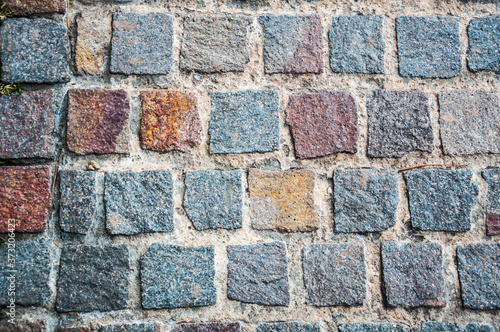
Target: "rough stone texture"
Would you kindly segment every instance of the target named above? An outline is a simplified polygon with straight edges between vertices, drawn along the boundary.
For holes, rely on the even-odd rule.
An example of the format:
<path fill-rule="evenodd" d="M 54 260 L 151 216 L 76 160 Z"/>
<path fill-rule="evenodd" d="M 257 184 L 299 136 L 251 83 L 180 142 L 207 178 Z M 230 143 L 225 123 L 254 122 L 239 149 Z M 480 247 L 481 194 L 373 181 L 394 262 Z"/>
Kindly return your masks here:
<path fill-rule="evenodd" d="M 51 182 L 50 171 L 48 167 L 27 167 L 14 166 L 10 167 L 0 167 L 0 233 L 6 233 L 9 229 L 8 219 L 15 219 L 15 230 L 18 232 L 42 232 L 45 230 L 51 207 L 51 193 L 50 188 Z"/>
<path fill-rule="evenodd" d="M 197 107 L 197 100 L 194 94 L 176 91 L 160 90 L 141 91 L 142 112 L 140 134 L 142 148 L 162 153 L 172 151 L 181 151 L 185 152 L 200 144 L 202 140 L 202 126 L 199 113 Z"/>
<path fill-rule="evenodd" d="M 144 309 L 178 308 L 208 306 L 216 304 L 216 290 L 214 284 L 215 271 L 214 266 L 214 247 L 188 247 L 156 243 L 151 245 L 141 259 L 141 277 L 142 305 Z"/>
<path fill-rule="evenodd" d="M 96 172 L 69 171 L 59 171 L 60 185 L 59 212 L 59 225 L 64 232 L 83 234 L 87 234 L 92 223 L 97 205 Z"/>
<path fill-rule="evenodd" d="M 465 327 L 464 332 L 494 332 L 493 328 L 491 326 L 482 324 L 469 324 Z"/>
<path fill-rule="evenodd" d="M 241 332 L 241 326 L 239 322 L 231 322 L 227 323 L 223 322 L 212 322 L 208 323 L 204 323 L 184 324 L 180 324 L 173 327 L 172 332 Z"/>
<path fill-rule="evenodd" d="M 347 169 L 345 170 L 335 170 L 333 174 L 334 182 L 334 219 L 336 232 L 354 232 L 358 233 L 371 232 L 379 232 L 394 226 L 396 221 L 396 213 L 399 199 L 398 184 L 398 180 L 396 172 L 388 170 L 362 169 Z"/>
<path fill-rule="evenodd" d="M 333 72 L 376 74 L 384 74 L 384 67 L 386 48 L 383 36 L 384 16 L 342 16 L 333 18 L 330 31 L 329 30 L 330 64 Z"/>
<path fill-rule="evenodd" d="M 493 332 L 493 330 L 490 326 L 481 324 L 468 324 L 465 328 L 461 328 L 460 324 L 455 323 L 445 322 L 426 322 L 422 324 L 422 332 Z"/>
<path fill-rule="evenodd" d="M 391 242 L 386 242 L 382 244 L 382 262 L 383 270 L 384 288 L 387 304 L 391 307 L 415 308 L 416 307 L 444 307 L 446 303 L 444 291 L 442 260 L 442 249 L 441 245 L 433 243 L 425 243 L 411 244 Z"/>
<path fill-rule="evenodd" d="M 185 183 L 186 187 L 183 206 L 189 218 L 197 230 L 216 229 L 236 229 L 242 227 L 243 174 L 242 170 L 228 171 L 208 170 L 186 171 Z"/>
<path fill-rule="evenodd" d="M 14 265 L 9 259 L 9 252 L 12 258 L 12 252 L 8 251 L 11 247 L 4 243 L 4 248 L 0 248 L 0 287 L 1 291 L 0 300 L 0 305 L 5 306 L 9 305 L 11 296 L 7 295 L 11 290 L 11 279 L 7 279 L 14 277 L 15 281 L 15 303 L 24 306 L 43 306 L 47 304 L 51 295 L 51 291 L 49 283 L 51 266 L 50 259 L 50 242 L 45 240 L 30 239 L 32 240 L 16 241 L 15 246 L 15 250 L 16 260 Z"/>
<path fill-rule="evenodd" d="M 54 142 L 52 136 L 54 128 L 54 109 L 53 90 L 41 90 L 43 91 L 25 92 L 8 96 L 0 96 L 0 158 L 53 158 L 55 150 Z"/>
<path fill-rule="evenodd" d="M 468 55 L 468 65 L 471 71 L 475 72 L 483 70 L 493 71 L 500 74 L 500 15 L 477 18 L 472 19 L 468 27 L 469 46 Z"/>
<path fill-rule="evenodd" d="M 469 230 L 471 226 L 471 211 L 478 194 L 478 188 L 472 181 L 472 172 L 468 170 L 421 169 L 417 170 L 408 171 L 404 173 L 407 184 L 412 227 L 417 230 L 432 231 L 446 231 L 461 232 Z"/>
<path fill-rule="evenodd" d="M 453 91 L 439 94 L 440 116 L 440 128 L 444 152 L 445 154 L 458 155 L 466 155 L 482 153 L 500 153 L 500 94 L 496 92 L 476 91 L 472 92 L 464 91 Z"/>
<path fill-rule="evenodd" d="M 408 326 L 402 324 L 390 323 L 351 323 L 347 324 L 339 324 L 339 332 L 411 332 Z"/>
<path fill-rule="evenodd" d="M 320 306 L 328 306 L 345 305 L 349 306 L 362 305 L 365 298 L 366 290 L 366 272 L 364 254 L 364 245 L 360 243 L 352 243 L 334 244 L 320 244 L 308 246 L 303 249 L 304 284 L 307 291 L 307 295 L 306 300 L 309 305 Z"/>
<path fill-rule="evenodd" d="M 290 126 L 295 148 L 296 157 L 302 159 L 319 157 L 342 152 L 357 153 L 358 128 L 357 121 L 357 108 L 353 97 L 350 92 L 342 92 L 320 91 L 322 92 L 311 94 L 306 93 L 291 95 L 286 110 L 286 123 Z"/>
<path fill-rule="evenodd" d="M 290 300 L 288 274 L 287 267 L 287 252 L 285 242 L 268 242 L 246 245 L 231 245 L 227 246 L 228 261 L 228 274 L 227 295 L 229 299 L 236 300 L 248 303 L 254 303 L 262 305 L 288 306 Z"/>
<path fill-rule="evenodd" d="M 320 328 L 319 324 L 315 323 L 291 322 L 281 322 L 277 323 L 267 323 L 259 324 L 257 328 L 257 332 L 320 332 Z"/>
<path fill-rule="evenodd" d="M 229 7 L 238 8 L 245 9 L 243 8 L 248 8 L 254 10 L 256 10 L 263 7 L 269 6 L 269 0 L 226 0 L 225 2 Z"/>
<path fill-rule="evenodd" d="M 368 113 L 368 155 L 372 157 L 401 157 L 410 152 L 415 151 L 431 152 L 433 147 L 433 135 L 427 96 L 425 93 L 415 90 L 401 91 L 391 90 L 377 90 L 367 98 L 366 106 Z"/>
<path fill-rule="evenodd" d="M 210 142 L 210 153 L 221 154 L 240 153 L 269 152 L 278 150 L 279 142 L 279 119 L 278 115 L 279 103 L 279 97 L 277 91 L 267 90 L 256 91 L 246 90 L 247 91 L 227 92 L 214 92 L 210 94 L 212 111 L 209 128 Z"/>
<path fill-rule="evenodd" d="M 482 174 L 488 185 L 488 189 L 486 201 L 486 217 L 487 235 L 500 235 L 500 168 L 496 168 L 494 169 L 489 169 L 485 170 Z"/>
<path fill-rule="evenodd" d="M 5 10 L 12 11 L 14 16 L 28 16 L 34 14 L 59 13 L 62 14 L 66 13 L 66 0 L 2 0 Z"/>
<path fill-rule="evenodd" d="M 500 243 L 484 243 L 482 244 L 474 244 L 457 247 L 458 269 L 462 295 L 463 305 L 465 308 L 476 309 L 500 309 Z"/>
<path fill-rule="evenodd" d="M 130 112 L 130 107 L 126 91 L 122 90 L 86 89 L 73 89 L 68 92 L 69 100 L 67 123 L 67 134 L 66 141 L 69 150 L 79 155 L 92 154 L 129 153 L 129 141 L 128 143 L 129 129 L 128 120 Z"/>
<path fill-rule="evenodd" d="M 156 323 L 135 323 L 133 324 L 115 324 L 102 326 L 99 328 L 99 332 L 160 332 L 160 325 Z"/>
<path fill-rule="evenodd" d="M 47 332 L 46 322 L 41 320 L 35 321 L 21 321 L 16 319 L 14 325 L 6 320 L 0 321 L 0 330 L 3 332 Z"/>
<path fill-rule="evenodd" d="M 396 17 L 396 27 L 399 63 L 399 71 L 401 76 L 410 77 L 437 78 L 449 78 L 458 75 L 461 70 L 461 58 L 459 28 L 459 17 L 408 17 Z"/>
<path fill-rule="evenodd" d="M 126 309 L 129 298 L 129 254 L 127 245 L 120 244 L 116 245 L 106 245 L 98 246 L 86 245 L 66 246 L 62 248 L 59 276 L 57 284 L 57 290 L 56 311 L 63 312 L 79 311 L 84 312 L 97 310 L 102 311 L 108 311 Z"/>
<path fill-rule="evenodd" d="M 57 23 L 53 21 L 41 18 L 35 19 L 16 18 L 4 20 L 0 30 L 1 40 L 2 81 L 7 82 L 48 83 L 68 82 L 71 74 L 69 69 L 70 53 L 68 31 L 65 25 Z"/>
<path fill-rule="evenodd" d="M 250 17 L 234 16 L 201 16 L 189 18 L 184 22 L 184 31 L 180 56 L 180 68 L 184 70 L 201 72 L 205 73 L 228 72 L 242 72 L 249 60 L 249 52 L 247 44 L 247 36 L 251 23 Z"/>
<path fill-rule="evenodd" d="M 323 68 L 323 46 L 322 39 L 323 29 L 320 15 L 300 16 L 291 16 L 287 15 L 277 16 L 261 16 L 258 20 L 263 27 L 264 37 L 264 69 L 266 73 L 292 73 L 296 74 L 309 73 L 320 73 Z"/>
<path fill-rule="evenodd" d="M 248 175 L 248 188 L 250 195 L 250 205 L 252 213 L 252 227 L 255 229 L 270 229 L 281 232 L 309 232 L 318 229 L 319 225 L 319 220 L 314 199 L 315 181 L 315 171 L 312 169 L 293 169 L 285 171 L 266 171 L 255 169 L 250 169 Z"/>
<path fill-rule="evenodd" d="M 88 327 L 59 327 L 54 331 L 57 332 L 92 332 L 90 328 Z"/>
<path fill-rule="evenodd" d="M 110 234 L 122 234 L 131 235 L 146 232 L 169 232 L 173 231 L 173 212 L 174 208 L 173 199 L 173 183 L 172 174 L 167 171 L 145 171 L 141 172 L 117 172 L 107 173 L 105 179 L 105 193 L 104 197 L 106 213 L 106 228 Z"/>
<path fill-rule="evenodd" d="M 170 72 L 173 62 L 173 23 L 174 19 L 173 15 L 154 13 L 147 14 L 127 13 L 115 13 L 113 16 L 113 30 L 110 71 L 113 73 L 128 74 L 166 74 Z"/>

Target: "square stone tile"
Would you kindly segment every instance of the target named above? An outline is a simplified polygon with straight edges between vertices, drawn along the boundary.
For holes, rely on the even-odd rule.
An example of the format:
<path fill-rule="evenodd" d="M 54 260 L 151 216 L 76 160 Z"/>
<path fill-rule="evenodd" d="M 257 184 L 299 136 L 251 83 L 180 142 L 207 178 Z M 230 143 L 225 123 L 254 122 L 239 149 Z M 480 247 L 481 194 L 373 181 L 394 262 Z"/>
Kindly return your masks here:
<path fill-rule="evenodd" d="M 471 71 L 475 72 L 483 70 L 493 71 L 500 74 L 500 15 L 486 17 L 474 18 L 471 21 L 468 27 L 469 46 L 468 55 L 468 65 Z"/>

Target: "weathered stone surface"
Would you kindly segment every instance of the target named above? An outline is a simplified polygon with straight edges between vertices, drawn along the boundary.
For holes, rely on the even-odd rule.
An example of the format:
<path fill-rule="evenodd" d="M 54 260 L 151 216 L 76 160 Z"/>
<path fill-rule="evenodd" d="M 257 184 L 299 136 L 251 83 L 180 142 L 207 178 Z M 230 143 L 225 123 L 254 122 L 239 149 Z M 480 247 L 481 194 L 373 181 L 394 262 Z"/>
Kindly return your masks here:
<path fill-rule="evenodd" d="M 396 27 L 399 62 L 399 71 L 401 76 L 410 77 L 437 78 L 449 78 L 458 75 L 461 70 L 461 58 L 459 28 L 459 17 L 396 17 Z"/>
<path fill-rule="evenodd" d="M 241 170 L 231 171 L 205 170 L 198 170 L 186 172 L 185 182 L 186 186 L 183 206 L 189 218 L 197 230 L 216 229 L 234 229 L 242 227 L 243 172 Z"/>
<path fill-rule="evenodd" d="M 375 74 L 384 74 L 384 69 L 385 55 L 386 49 L 383 36 L 384 16 L 341 16 L 333 18 L 329 33 L 330 59 L 330 66 L 334 72 Z"/>
<path fill-rule="evenodd" d="M 482 324 L 469 324 L 465 327 L 464 332 L 494 332 L 493 328 L 491 326 Z"/>
<path fill-rule="evenodd" d="M 142 112 L 140 134 L 142 148 L 162 153 L 172 151 L 181 151 L 185 152 L 200 144 L 202 139 L 202 126 L 199 113 L 197 107 L 197 100 L 194 94 L 176 91 L 160 90 L 141 91 L 140 97 L 142 104 Z"/>
<path fill-rule="evenodd" d="M 357 323 L 339 324 L 339 332 L 411 332 L 408 326 L 402 324 L 390 323 Z"/>
<path fill-rule="evenodd" d="M 391 242 L 386 242 L 382 244 L 382 259 L 385 296 L 390 307 L 402 307 L 406 308 L 425 307 L 444 307 L 446 303 L 444 296 L 443 274 L 442 261 L 442 249 L 441 245 L 432 243 L 425 243 L 411 244 Z"/>
<path fill-rule="evenodd" d="M 468 29 L 469 42 L 468 59 L 468 65 L 471 71 L 475 72 L 483 70 L 493 71 L 500 74 L 500 15 L 485 17 L 471 19 Z"/>
<path fill-rule="evenodd" d="M 78 75 L 93 75 L 104 74 L 106 70 L 106 59 L 111 42 L 111 37 L 112 33 L 111 28 L 112 24 L 111 15 L 103 14 L 101 10 L 86 10 L 80 13 L 76 16 L 77 32 L 77 36 L 75 50 L 75 66 Z"/>
<path fill-rule="evenodd" d="M 390 90 L 378 90 L 368 97 L 366 104 L 368 115 L 368 155 L 372 157 L 401 157 L 410 152 L 415 151 L 420 151 L 431 152 L 433 147 L 433 135 L 429 109 L 428 104 L 428 97 L 425 93 L 415 90 L 402 91 Z"/>
<path fill-rule="evenodd" d="M 482 244 L 476 244 L 461 246 L 457 246 L 458 269 L 462 295 L 463 307 L 473 309 L 500 309 L 500 244 L 496 243 Z"/>
<path fill-rule="evenodd" d="M 155 243 L 151 245 L 141 259 L 141 277 L 142 305 L 144 309 L 178 308 L 208 306 L 216 303 L 216 290 L 214 284 L 215 269 L 214 264 L 214 247 L 188 247 Z"/>
<path fill-rule="evenodd" d="M 173 25 L 174 17 L 168 14 L 154 13 L 147 14 L 127 13 L 115 13 L 113 16 L 113 30 L 110 71 L 113 73 L 128 74 L 168 74 L 173 63 Z"/>
<path fill-rule="evenodd" d="M 328 306 L 345 305 L 349 306 L 358 305 L 362 305 L 366 294 L 366 271 L 364 259 L 364 247 L 362 243 L 352 243 L 334 244 L 321 244 L 308 246 L 303 249 L 303 258 L 304 282 L 307 292 L 307 303 L 316 306 Z"/>
<path fill-rule="evenodd" d="M 45 240 L 32 239 L 23 241 L 16 241 L 15 248 L 9 244 L 4 244 L 4 248 L 0 248 L 0 306 L 9 306 L 11 297 L 8 292 L 15 291 L 15 303 L 24 306 L 43 306 L 47 304 L 51 294 L 49 282 L 51 266 L 50 259 L 50 242 Z M 15 263 L 8 260 L 15 255 Z"/>
<path fill-rule="evenodd" d="M 16 319 L 14 324 L 7 321 L 9 320 L 4 320 L 0 321 L 0 330 L 3 332 L 47 332 L 46 322 L 41 320 L 35 321 L 20 321 Z"/>
<path fill-rule="evenodd" d="M 334 182 L 334 210 L 335 232 L 379 232 L 394 226 L 396 219 L 396 213 L 398 202 L 398 181 L 396 172 L 388 170 L 362 169 L 348 169 L 344 170 L 335 170 L 333 174 Z"/>
<path fill-rule="evenodd" d="M 246 245 L 231 245 L 227 247 L 228 257 L 228 298 L 248 303 L 254 303 L 262 305 L 287 306 L 290 300 L 287 265 L 287 252 L 285 242 L 269 242 Z"/>
<path fill-rule="evenodd" d="M 47 19 L 40 18 L 36 19 L 15 18 L 5 20 L 0 28 L 2 57 L 2 81 L 7 82 L 48 83 L 56 83 L 69 81 L 71 75 L 69 67 L 70 55 L 70 51 L 68 31 L 66 26 Z"/>
<path fill-rule="evenodd" d="M 259 324 L 257 328 L 257 332 L 320 332 L 320 328 L 319 324 L 315 323 L 293 322 L 280 322 L 276 323 L 263 323 Z"/>
<path fill-rule="evenodd" d="M 247 42 L 247 36 L 251 23 L 251 19 L 247 17 L 237 16 L 199 16 L 186 19 L 184 26 L 184 32 L 180 56 L 180 68 L 184 70 L 192 70 L 205 73 L 243 71 L 246 64 L 249 60 L 249 52 Z"/>
<path fill-rule="evenodd" d="M 259 16 L 259 23 L 263 26 L 264 38 L 264 69 L 266 73 L 292 73 L 296 74 L 307 73 L 320 73 L 323 68 L 323 49 L 322 36 L 323 30 L 320 15 L 298 16 L 293 16 L 283 15 L 277 16 Z"/>
<path fill-rule="evenodd" d="M 59 327 L 54 331 L 57 332 L 92 332 L 90 328 L 88 327 Z"/>
<path fill-rule="evenodd" d="M 61 229 L 65 232 L 81 234 L 87 234 L 93 220 L 97 204 L 96 172 L 68 171 L 59 171 L 60 183 L 59 216 L 59 222 Z"/>
<path fill-rule="evenodd" d="M 426 322 L 422 324 L 422 332 L 493 332 L 493 330 L 490 326 L 481 324 L 469 324 L 463 329 L 459 324 L 455 323 L 445 322 Z"/>
<path fill-rule="evenodd" d="M 489 169 L 485 170 L 482 174 L 488 185 L 488 189 L 486 201 L 486 223 L 487 235 L 500 235 L 500 168 L 495 169 Z"/>
<path fill-rule="evenodd" d="M 122 234 L 131 235 L 146 232 L 169 232 L 173 231 L 173 183 L 172 174 L 167 171 L 144 171 L 139 173 L 131 172 L 117 172 L 107 173 L 105 179 L 105 192 L 104 197 L 106 213 L 106 227 L 109 233 L 114 234 Z"/>
<path fill-rule="evenodd" d="M 129 149 L 128 137 L 129 135 L 129 126 L 128 122 L 130 111 L 130 107 L 126 91 L 122 90 L 82 89 L 73 89 L 68 92 L 69 98 L 69 103 L 67 121 L 67 143 L 68 149 L 80 155 L 93 154 L 128 153 Z"/>
<path fill-rule="evenodd" d="M 231 322 L 227 323 L 223 322 L 210 322 L 208 323 L 181 324 L 175 326 L 172 330 L 172 332 L 241 332 L 241 326 L 239 322 Z"/>
<path fill-rule="evenodd" d="M 108 311 L 126 309 L 129 298 L 129 275 L 130 271 L 128 247 L 124 244 L 114 245 L 93 246 L 87 245 L 67 246 L 62 248 L 59 276 L 57 287 L 56 311 L 63 312 L 79 311 L 83 312 L 94 311 Z"/>
<path fill-rule="evenodd" d="M 248 90 L 247 91 L 225 92 L 214 92 L 210 94 L 211 99 L 212 113 L 209 127 L 210 143 L 210 149 L 211 153 L 220 154 L 266 152 L 277 151 L 279 146 L 279 119 L 278 115 L 279 103 L 279 97 L 277 91 L 267 90 L 256 91 Z"/>
<path fill-rule="evenodd" d="M 115 324 L 102 326 L 99 328 L 99 332 L 160 332 L 160 325 L 156 323 L 135 323 L 133 324 Z"/>
<path fill-rule="evenodd" d="M 0 158 L 53 158 L 55 150 L 55 146 L 52 136 L 54 128 L 54 109 L 53 90 L 41 90 L 43 91 L 24 92 L 20 94 L 14 94 L 10 96 L 0 96 Z"/>
<path fill-rule="evenodd" d="M 312 94 L 306 93 L 296 94 L 291 96 L 286 109 L 286 123 L 290 126 L 295 148 L 295 155 L 300 159 L 320 157 L 336 153 L 344 152 L 357 153 L 358 126 L 357 125 L 357 108 L 353 97 L 350 92 L 340 92 L 323 91 Z"/>
<path fill-rule="evenodd" d="M 319 219 L 314 200 L 315 178 L 315 171 L 312 169 L 293 169 L 285 171 L 266 171 L 255 169 L 250 169 L 248 175 L 248 188 L 250 195 L 250 205 L 252 212 L 252 227 L 255 229 L 270 229 L 282 232 L 307 232 L 316 230 L 319 226 Z"/>
<path fill-rule="evenodd" d="M 444 152 L 445 154 L 460 155 L 464 155 L 483 153 L 500 153 L 500 94 L 497 92 L 475 91 L 471 92 L 465 91 L 453 91 L 439 94 L 440 116 L 440 128 Z"/>
<path fill-rule="evenodd" d="M 461 232 L 469 230 L 471 226 L 471 220 L 470 220 L 472 208 L 478 194 L 478 188 L 472 181 L 472 172 L 468 170 L 423 169 L 408 171 L 404 173 L 407 184 L 412 227 L 417 230 L 432 231 L 446 231 Z"/>
<path fill-rule="evenodd" d="M 9 229 L 9 219 L 15 219 L 15 230 L 18 232 L 42 232 L 45 230 L 51 207 L 50 175 L 50 171 L 48 167 L 25 167 L 14 166 L 10 167 L 0 167 L 0 233 L 6 233 Z"/>
<path fill-rule="evenodd" d="M 237 8 L 242 8 L 240 9 L 248 8 L 254 10 L 267 6 L 269 6 L 269 0 L 226 0 L 225 3 L 226 4 L 230 7 Z"/>
<path fill-rule="evenodd" d="M 28 16 L 34 14 L 59 13 L 64 14 L 66 11 L 66 0 L 2 0 L 5 10 L 11 11 L 14 16 Z"/>

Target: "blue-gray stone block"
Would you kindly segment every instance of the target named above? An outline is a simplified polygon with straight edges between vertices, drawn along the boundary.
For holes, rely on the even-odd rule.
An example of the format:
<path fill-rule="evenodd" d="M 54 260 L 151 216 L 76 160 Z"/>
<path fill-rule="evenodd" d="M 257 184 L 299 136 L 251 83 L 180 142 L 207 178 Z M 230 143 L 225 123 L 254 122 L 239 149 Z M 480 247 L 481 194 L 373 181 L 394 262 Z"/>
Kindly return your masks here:
<path fill-rule="evenodd" d="M 56 310 L 60 312 L 69 312 L 109 311 L 126 309 L 129 298 L 129 276 L 130 272 L 128 247 L 123 244 L 113 245 L 92 246 L 88 245 L 67 246 L 62 248 L 59 276 L 57 284 L 57 291 Z"/>
<path fill-rule="evenodd" d="M 465 308 L 476 309 L 500 309 L 500 243 L 484 243 L 482 244 L 474 244 L 457 247 L 458 269 L 462 295 L 463 305 Z"/>
<path fill-rule="evenodd" d="M 206 170 L 199 170 L 186 172 L 185 182 L 186 188 L 183 206 L 189 218 L 197 230 L 216 229 L 234 229 L 242 227 L 242 208 L 243 186 L 242 180 L 243 174 L 242 170 L 230 171 Z"/>
<path fill-rule="evenodd" d="M 196 323 L 180 324 L 173 327 L 172 332 L 241 332 L 241 324 L 238 322 L 210 322 L 206 323 Z"/>
<path fill-rule="evenodd" d="M 444 296 L 444 287 L 442 261 L 442 248 L 439 244 L 429 243 L 423 243 L 411 244 L 391 242 L 386 242 L 382 244 L 382 259 L 384 286 L 387 303 L 390 307 L 402 307 L 406 309 L 420 307 L 444 307 L 446 303 Z"/>
<path fill-rule="evenodd" d="M 99 328 L 99 332 L 157 332 L 161 329 L 158 323 L 134 323 L 132 324 L 120 324 L 104 325 Z"/>
<path fill-rule="evenodd" d="M 398 202 L 398 179 L 395 171 L 367 169 L 348 169 L 334 171 L 334 210 L 335 232 L 355 232 L 359 233 L 370 232 L 379 232 L 394 226 L 395 222 L 395 218 Z"/>
<path fill-rule="evenodd" d="M 384 16 L 341 16 L 333 18 L 329 33 L 330 63 L 333 72 L 348 73 L 383 74 L 386 50 L 385 42 L 383 36 Z"/>
<path fill-rule="evenodd" d="M 97 204 L 96 179 L 96 172 L 72 171 L 59 171 L 60 183 L 59 216 L 59 222 L 61 229 L 65 232 L 80 234 L 87 234 L 94 218 Z"/>
<path fill-rule="evenodd" d="M 145 171 L 141 172 L 119 172 L 107 173 L 105 179 L 105 193 L 104 197 L 106 212 L 106 227 L 109 233 L 114 234 L 122 234 L 131 235 L 146 232 L 173 232 L 173 183 L 172 174 L 168 171 Z"/>
<path fill-rule="evenodd" d="M 270 242 L 245 245 L 231 245 L 227 247 L 228 257 L 228 298 L 248 303 L 254 303 L 264 305 L 287 306 L 290 300 L 287 264 L 287 252 L 285 242 Z"/>
<path fill-rule="evenodd" d="M 110 71 L 113 73 L 128 74 L 168 74 L 173 63 L 173 24 L 174 18 L 172 15 L 155 13 L 148 14 L 126 13 L 117 13 L 113 15 L 113 30 Z"/>
<path fill-rule="evenodd" d="M 486 217 L 487 235 L 500 235 L 500 167 L 495 169 L 489 169 L 485 170 L 482 174 L 488 185 L 488 188 L 486 200 Z"/>
<path fill-rule="evenodd" d="M 142 305 L 144 309 L 179 308 L 207 306 L 216 304 L 216 290 L 214 284 L 215 271 L 214 264 L 214 247 L 189 247 L 156 243 L 151 245 L 141 259 L 141 277 Z"/>
<path fill-rule="evenodd" d="M 472 171 L 465 170 L 424 169 L 426 170 L 412 170 L 404 173 L 407 184 L 412 227 L 417 230 L 426 231 L 442 231 L 463 232 L 469 230 L 471 226 L 471 211 L 478 194 L 477 186 L 472 181 Z"/>
<path fill-rule="evenodd" d="M 469 40 L 468 61 L 468 65 L 471 71 L 475 72 L 483 70 L 493 71 L 500 74 L 500 15 L 492 16 L 472 19 L 468 29 Z"/>
<path fill-rule="evenodd" d="M 459 18 L 455 17 L 439 17 L 398 17 L 396 20 L 396 27 L 399 63 L 399 71 L 401 76 L 410 77 L 435 78 L 449 78 L 458 75 L 461 70 L 461 60 L 459 26 Z"/>
<path fill-rule="evenodd" d="M 68 33 L 68 28 L 64 25 L 50 20 L 39 18 L 35 19 L 17 18 L 12 18 L 4 21 L 0 30 L 1 39 L 2 61 L 2 81 L 7 82 L 48 83 L 57 83 L 69 81 L 71 74 L 69 66 L 70 57 L 70 49 Z"/>
<path fill-rule="evenodd" d="M 214 92 L 210 94 L 211 98 L 212 112 L 209 128 L 210 142 L 210 149 L 211 153 L 220 154 L 266 152 L 277 151 L 279 147 L 279 119 L 278 115 L 279 103 L 279 97 L 277 91 L 266 90 L 256 91 L 246 90 L 248 91 L 226 92 Z"/>
<path fill-rule="evenodd" d="M 422 332 L 461 332 L 462 330 L 459 324 L 455 323 L 443 322 L 426 322 L 422 324 Z"/>
<path fill-rule="evenodd" d="M 343 243 L 341 244 L 321 244 L 308 246 L 303 249 L 303 258 L 304 282 L 307 292 L 306 300 L 308 304 L 316 306 L 329 306 L 344 305 L 349 306 L 362 305 L 366 294 L 366 273 L 364 253 L 364 246 L 360 243 Z"/>
<path fill-rule="evenodd" d="M 474 323 L 475 324 L 468 324 L 463 331 L 466 332 L 494 332 L 493 328 L 491 326 L 487 325 Z"/>
<path fill-rule="evenodd" d="M 339 324 L 339 332 L 411 332 L 408 326 L 401 324 L 391 323 L 388 322 L 384 323 L 355 323 Z"/>
<path fill-rule="evenodd" d="M 263 323 L 259 324 L 257 328 L 257 332 L 320 332 L 320 327 L 318 323 L 293 322 L 278 322 L 276 323 Z"/>
<path fill-rule="evenodd" d="M 15 248 L 8 242 L 4 243 L 0 251 L 0 306 L 6 306 L 10 304 L 10 299 L 15 298 L 16 305 L 29 306 L 43 306 L 47 304 L 51 296 L 50 281 L 50 275 L 51 265 L 50 261 L 51 243 L 45 240 L 32 239 L 28 240 L 14 242 Z M 9 253 L 11 257 L 15 257 L 15 262 L 9 261 Z M 13 291 L 15 292 L 15 297 L 8 294 Z M 13 284 L 14 288 L 11 287 L 11 281 L 15 280 Z"/>

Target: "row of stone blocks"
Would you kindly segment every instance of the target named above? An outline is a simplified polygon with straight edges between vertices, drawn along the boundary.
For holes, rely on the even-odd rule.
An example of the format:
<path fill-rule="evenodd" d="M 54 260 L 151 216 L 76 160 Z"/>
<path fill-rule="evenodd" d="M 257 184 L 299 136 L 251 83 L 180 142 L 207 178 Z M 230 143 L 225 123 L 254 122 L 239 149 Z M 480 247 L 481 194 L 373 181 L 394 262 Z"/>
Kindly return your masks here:
<path fill-rule="evenodd" d="M 174 38 L 174 15 L 159 13 L 146 14 L 130 13 L 114 13 L 112 41 L 102 32 L 106 27 L 96 30 L 95 26 L 108 21 L 102 17 L 88 18 L 84 12 L 78 20 L 80 30 L 77 38 L 76 55 L 76 72 L 82 74 L 96 74 L 104 72 L 106 48 L 111 42 L 110 72 L 121 74 L 169 74 L 174 66 L 173 42 Z M 68 31 L 65 25 L 46 19 L 13 18 L 5 21 L 1 30 L 3 74 L 3 80 L 15 82 L 52 83 L 69 81 L 71 76 L 70 64 L 71 58 Z M 410 16 L 396 18 L 396 28 L 400 75 L 405 77 L 448 78 L 458 75 L 462 69 L 462 55 L 459 28 L 459 18 L 449 16 L 417 17 Z M 182 36 L 179 65 L 182 70 L 206 73 L 225 72 L 243 72 L 250 59 L 248 36 L 253 17 L 245 16 L 219 16 L 202 16 L 186 19 Z M 323 71 L 323 28 L 320 15 L 300 16 L 260 16 L 258 20 L 264 32 L 264 69 L 266 73 L 318 73 Z M 385 74 L 386 47 L 384 37 L 384 16 L 342 16 L 333 18 L 329 33 L 330 65 L 333 72 L 344 73 Z M 468 66 L 473 71 L 486 70 L 500 72 L 500 15 L 472 19 L 469 25 L 469 39 Z"/>

